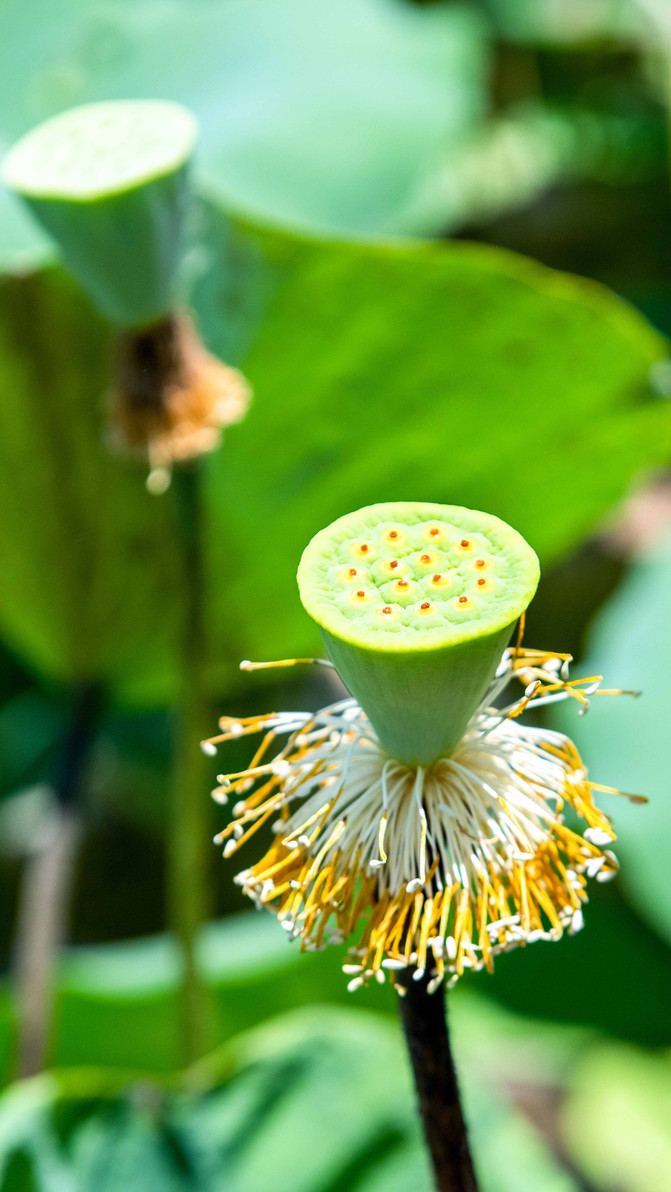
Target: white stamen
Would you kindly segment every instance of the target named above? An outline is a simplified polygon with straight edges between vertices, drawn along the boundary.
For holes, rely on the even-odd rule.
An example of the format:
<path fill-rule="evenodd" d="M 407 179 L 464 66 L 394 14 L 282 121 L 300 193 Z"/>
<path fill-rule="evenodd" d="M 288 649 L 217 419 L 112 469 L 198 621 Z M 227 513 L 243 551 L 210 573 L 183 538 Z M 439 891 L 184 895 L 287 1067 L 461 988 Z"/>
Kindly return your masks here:
<path fill-rule="evenodd" d="M 588 877 L 591 878 L 596 877 L 605 863 L 605 857 L 602 855 L 590 859 L 587 863 L 585 869 Z"/>
<path fill-rule="evenodd" d="M 617 875 L 617 869 L 604 868 L 597 873 L 596 878 L 597 882 L 602 883 L 606 883 L 613 880 Z"/>
<path fill-rule="evenodd" d="M 579 909 L 572 914 L 570 928 L 571 933 L 576 933 L 582 929 L 584 925 L 584 920 L 582 911 Z"/>
<path fill-rule="evenodd" d="M 610 843 L 613 839 L 613 834 L 597 827 L 586 829 L 583 834 L 584 839 L 597 846 L 601 846 Z"/>

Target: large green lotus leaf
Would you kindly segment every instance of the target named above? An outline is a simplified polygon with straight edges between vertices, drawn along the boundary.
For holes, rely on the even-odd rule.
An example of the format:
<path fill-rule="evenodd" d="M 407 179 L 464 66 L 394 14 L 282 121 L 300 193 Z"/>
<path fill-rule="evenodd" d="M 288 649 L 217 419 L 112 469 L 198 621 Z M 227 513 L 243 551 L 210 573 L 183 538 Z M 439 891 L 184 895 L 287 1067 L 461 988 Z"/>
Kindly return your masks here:
<path fill-rule="evenodd" d="M 245 657 L 281 657 L 319 647 L 296 596 L 295 573 L 302 549 L 317 530 L 342 513 L 372 501 L 414 499 L 451 502 L 489 510 L 509 521 L 527 537 L 546 564 L 577 543 L 621 494 L 636 470 L 667 458 L 671 445 L 671 407 L 648 387 L 649 367 L 667 347 L 634 311 L 601 287 L 545 268 L 501 250 L 466 243 L 361 245 L 309 240 L 224 221 L 212 207 L 206 241 L 215 256 L 194 297 L 210 339 L 222 353 L 241 360 L 257 395 L 246 421 L 230 435 L 226 450 L 208 461 L 213 643 L 216 664 L 227 655 L 225 636 L 236 635 Z"/>
<path fill-rule="evenodd" d="M 232 1041 L 189 1073 L 184 1091 L 137 1081 L 124 1091 L 124 1076 L 92 1070 L 44 1076 L 9 1090 L 0 1101 L 0 1189 L 4 1192 L 61 1192 L 75 1185 L 80 1192 L 259 1192 L 404 1192 L 409 1186 L 427 1192 L 432 1186 L 398 1026 L 364 1011 L 317 1007 L 288 1014 Z M 474 1149 L 480 1160 L 483 1192 L 515 1192 L 522 1184 L 555 1192 L 575 1192 L 576 1185 L 553 1161 L 539 1137 L 493 1089 L 483 1092 L 482 1081 L 467 1080 L 467 1106 Z"/>
<path fill-rule="evenodd" d="M 589 1051 L 572 1075 L 571 1087 L 563 1109 L 565 1139 L 568 1152 L 595 1189 L 624 1189 L 628 1192 L 667 1192 L 671 1167 L 671 1059 L 668 1054 L 657 1055 L 631 1048 L 604 1044 Z"/>
<path fill-rule="evenodd" d="M 228 433 L 223 450 L 206 461 L 204 546 L 209 584 L 208 620 L 213 683 L 228 684 L 239 657 L 301 654 L 319 645 L 296 596 L 295 570 L 301 551 L 314 531 L 347 510 L 372 501 L 407 497 L 468 504 L 498 513 L 524 532 L 547 563 L 574 546 L 621 493 L 637 470 L 667 458 L 671 447 L 671 409 L 648 385 L 649 368 L 667 350 L 664 341 L 630 308 L 596 285 L 562 275 L 500 250 L 467 244 L 345 244 L 275 232 L 231 219 L 214 203 L 203 209 L 193 298 L 206 338 L 224 357 L 244 366 L 257 393 L 248 420 Z M 109 344 L 98 318 L 56 269 L 0 283 L 0 492 L 2 502 L 0 627 L 12 646 L 51 676 L 102 678 L 124 695 L 157 699 L 171 696 L 180 579 L 171 496 L 159 501 L 144 492 L 142 471 L 110 456 L 104 444 L 104 402 Z"/>
<path fill-rule="evenodd" d="M 616 849 L 622 866 L 619 883 L 637 908 L 666 940 L 671 942 L 671 887 L 667 870 L 671 845 L 671 809 L 669 763 L 666 751 L 671 720 L 671 615 L 671 543 L 653 556 L 639 562 L 595 623 L 589 651 L 581 667 L 585 674 L 603 673 L 606 686 L 641 690 L 642 696 L 636 701 L 626 698 L 593 700 L 589 715 L 568 726 L 566 714 L 561 716 L 561 726 L 573 734 L 594 780 L 649 797 L 647 806 L 632 805 L 623 799 L 601 795 L 601 801 L 611 814 L 618 837 Z"/>
<path fill-rule="evenodd" d="M 209 550 L 211 654 L 216 681 L 226 680 L 236 655 L 300 652 L 315 645 L 295 594 L 294 572 L 302 548 L 315 530 L 348 508 L 374 500 L 407 496 L 454 501 L 492 509 L 519 527 L 547 560 L 573 544 L 623 489 L 635 469 L 665 457 L 671 444 L 669 407 L 645 388 L 648 369 L 664 345 L 635 313 L 596 286 L 553 273 L 514 256 L 478 246 L 351 245 L 314 241 L 234 223 L 212 205 L 202 233 L 209 266 L 193 294 L 202 324 L 215 346 L 244 365 L 256 389 L 256 401 L 245 424 L 229 434 L 224 450 L 208 462 L 209 494 L 205 547 Z M 64 678 L 90 676 L 149 685 L 170 655 L 178 584 L 170 501 L 154 501 L 145 494 L 139 473 L 109 457 L 103 443 L 107 341 L 99 322 L 58 271 L 5 279 L 0 292 L 0 442 L 7 456 L 2 476 L 4 581 L 0 593 L 0 617 L 9 640 L 40 666 Z M 540 501 L 537 494 L 550 484 L 561 499 Z"/>
<path fill-rule="evenodd" d="M 3 36 L 0 48 L 0 133 L 6 144 L 52 113 L 93 99 L 171 97 L 193 109 L 202 126 L 199 165 L 235 203 L 262 211 L 274 217 L 357 231 L 415 232 L 443 227 L 450 211 L 424 211 L 420 198 L 442 157 L 457 150 L 480 120 L 484 105 L 483 29 L 479 20 L 465 7 L 443 6 L 427 12 L 392 0 L 244 0 L 61 0 L 21 0 L 3 14 Z M 0 224 L 0 258 L 9 259 L 17 247 L 34 248 L 32 234 L 12 226 L 5 238 Z"/>

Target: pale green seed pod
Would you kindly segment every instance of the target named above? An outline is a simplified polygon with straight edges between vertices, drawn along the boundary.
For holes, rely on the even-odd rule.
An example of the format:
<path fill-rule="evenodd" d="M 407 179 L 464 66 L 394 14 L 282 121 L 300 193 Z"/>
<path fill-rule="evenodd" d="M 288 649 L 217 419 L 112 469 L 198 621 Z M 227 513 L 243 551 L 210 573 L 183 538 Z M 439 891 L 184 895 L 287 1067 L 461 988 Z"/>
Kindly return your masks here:
<path fill-rule="evenodd" d="M 423 503 L 401 502 L 372 505 L 340 518 L 314 537 L 302 555 L 298 573 L 300 596 L 306 610 L 320 626 L 327 653 L 345 683 L 368 716 L 385 751 L 396 760 L 427 766 L 454 749 L 491 681 L 517 621 L 533 597 L 539 578 L 538 558 L 520 534 L 495 516 L 461 507 Z"/>
<path fill-rule="evenodd" d="M 186 174 L 197 134 L 197 122 L 187 109 L 173 102 L 151 100 L 98 102 L 66 111 L 36 127 L 15 144 L 5 158 L 1 175 L 6 186 L 21 196 L 40 222 L 58 243 L 67 266 L 103 314 L 123 327 L 144 327 L 165 317 L 174 305 L 175 276 L 181 253 L 183 219 L 188 195 Z"/>

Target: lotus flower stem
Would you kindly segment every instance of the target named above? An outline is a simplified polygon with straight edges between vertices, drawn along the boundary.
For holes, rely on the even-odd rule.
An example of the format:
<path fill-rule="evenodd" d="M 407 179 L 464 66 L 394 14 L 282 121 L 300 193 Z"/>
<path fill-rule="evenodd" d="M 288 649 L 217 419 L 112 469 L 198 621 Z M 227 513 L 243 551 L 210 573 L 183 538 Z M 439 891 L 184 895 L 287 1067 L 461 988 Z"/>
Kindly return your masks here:
<path fill-rule="evenodd" d="M 465 1123 L 460 1100 L 458 1084 L 451 1048 L 444 1000 L 440 993 L 428 992 L 429 978 L 425 975 L 419 980 L 413 979 L 417 969 L 407 972 L 405 996 L 399 998 L 399 1009 L 417 1092 L 419 1108 L 427 1144 L 434 1170 L 438 1192 L 477 1192 L 477 1182 L 470 1153 Z"/>
<path fill-rule="evenodd" d="M 208 996 L 199 973 L 197 951 L 199 934 L 211 911 L 209 878 L 210 862 L 208 804 L 202 797 L 203 784 L 207 782 L 207 763 L 197 744 L 209 715 L 208 702 L 204 692 L 203 564 L 201 550 L 201 501 L 199 467 L 196 461 L 176 473 L 174 490 L 182 542 L 184 600 L 180 666 L 180 694 L 175 732 L 173 799 L 169 821 L 168 876 L 168 919 L 181 948 L 183 968 L 181 995 L 182 1061 L 188 1063 L 201 1057 L 207 1046 L 209 1014 Z"/>

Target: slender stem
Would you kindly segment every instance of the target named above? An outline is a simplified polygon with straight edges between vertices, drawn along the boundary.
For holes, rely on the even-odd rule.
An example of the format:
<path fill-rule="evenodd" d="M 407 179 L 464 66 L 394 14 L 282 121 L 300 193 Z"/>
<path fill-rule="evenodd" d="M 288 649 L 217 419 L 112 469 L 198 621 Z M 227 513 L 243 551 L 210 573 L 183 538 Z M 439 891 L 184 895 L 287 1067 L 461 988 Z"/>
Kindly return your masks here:
<path fill-rule="evenodd" d="M 15 977 L 18 1006 L 17 1074 L 23 1077 L 35 1074 L 42 1069 L 47 1054 L 54 998 L 54 971 L 58 953 L 66 932 L 68 911 L 80 826 L 80 798 L 100 713 L 101 693 L 97 685 L 83 684 L 75 691 L 70 722 L 65 734 L 53 781 L 54 805 L 50 820 L 25 865 L 21 888 L 15 950 Z"/>
<path fill-rule="evenodd" d="M 211 911 L 209 873 L 211 865 L 211 828 L 207 795 L 208 766 L 198 743 L 209 731 L 209 708 L 203 678 L 205 651 L 203 616 L 203 564 L 201 548 L 201 506 L 198 462 L 179 468 L 173 480 L 180 524 L 183 558 L 184 615 L 181 640 L 180 693 L 176 731 L 173 799 L 169 831 L 169 921 L 182 949 L 183 973 L 181 995 L 182 1061 L 189 1063 L 200 1057 L 209 1043 L 209 1000 L 199 972 L 197 957 L 198 936 Z"/>
<path fill-rule="evenodd" d="M 399 1001 L 401 1018 L 415 1081 L 425 1136 L 432 1161 L 438 1192 L 477 1192 L 478 1187 L 469 1148 L 465 1124 L 460 1101 L 457 1078 L 451 1051 L 444 1000 L 440 990 L 429 994 L 427 976 L 418 981 L 412 979 L 414 970 L 409 969 L 404 984 L 408 992 Z"/>

